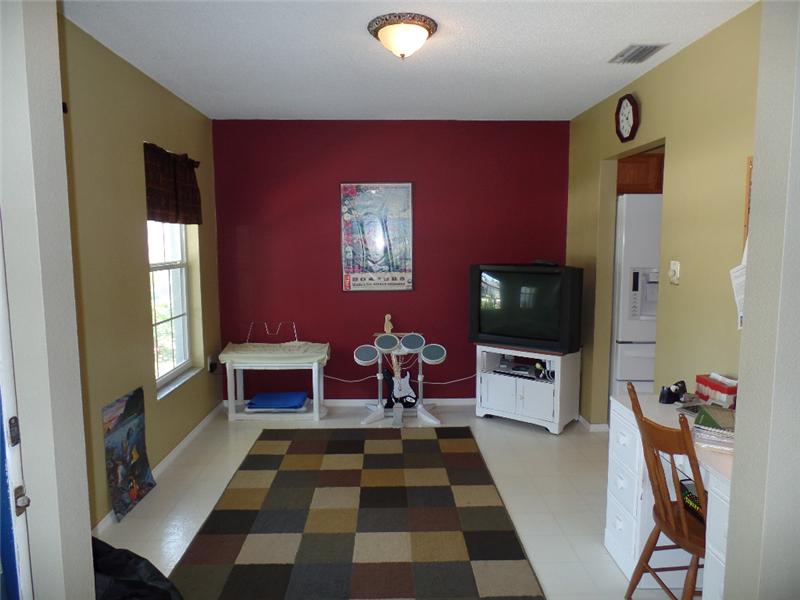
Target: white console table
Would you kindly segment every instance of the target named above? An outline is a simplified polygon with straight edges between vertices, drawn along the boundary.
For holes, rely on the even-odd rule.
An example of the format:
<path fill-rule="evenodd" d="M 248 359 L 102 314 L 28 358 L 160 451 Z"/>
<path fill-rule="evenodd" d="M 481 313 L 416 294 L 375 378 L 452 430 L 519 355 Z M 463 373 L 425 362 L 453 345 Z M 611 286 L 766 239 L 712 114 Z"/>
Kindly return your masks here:
<path fill-rule="evenodd" d="M 610 398 L 609 453 L 605 546 L 626 577 L 630 578 L 648 536 L 654 525 L 652 514 L 654 501 L 645 465 L 640 436 L 629 398 Z M 729 507 L 730 485 L 733 456 L 696 447 L 696 453 L 708 495 L 708 510 L 706 528 L 706 555 L 703 568 L 698 575 L 698 587 L 703 587 L 703 600 L 724 600 L 724 577 Z M 674 428 L 679 426 L 676 404 L 660 404 L 656 395 L 642 395 L 638 396 L 645 417 L 665 426 Z M 655 566 L 689 565 L 690 555 L 682 550 L 665 550 L 654 553 L 650 563 Z M 682 588 L 686 571 L 659 573 L 666 584 L 674 588 Z M 639 588 L 658 588 L 657 582 L 647 572 L 639 583 Z M 691 471 L 687 465 L 677 465 L 687 477 L 691 477 Z M 659 545 L 672 544 L 662 534 Z"/>
<path fill-rule="evenodd" d="M 229 343 L 220 355 L 220 362 L 226 365 L 228 406 L 228 420 L 291 418 L 295 419 L 310 418 L 316 421 L 325 416 L 327 410 L 324 405 L 324 366 L 329 358 L 330 344 L 295 341 L 277 344 L 252 343 L 236 344 Z M 243 372 L 247 370 L 299 370 L 310 370 L 312 375 L 313 405 L 312 412 L 294 413 L 249 413 L 244 411 L 245 406 Z"/>
<path fill-rule="evenodd" d="M 579 419 L 580 351 L 566 355 L 545 353 L 527 349 L 497 346 L 477 345 L 476 350 L 476 415 L 482 417 L 488 415 L 506 417 L 546 427 L 551 433 L 559 434 L 569 422 Z M 552 380 L 538 380 L 510 371 L 503 371 L 500 367 L 503 356 L 527 358 L 542 362 L 554 374 Z"/>

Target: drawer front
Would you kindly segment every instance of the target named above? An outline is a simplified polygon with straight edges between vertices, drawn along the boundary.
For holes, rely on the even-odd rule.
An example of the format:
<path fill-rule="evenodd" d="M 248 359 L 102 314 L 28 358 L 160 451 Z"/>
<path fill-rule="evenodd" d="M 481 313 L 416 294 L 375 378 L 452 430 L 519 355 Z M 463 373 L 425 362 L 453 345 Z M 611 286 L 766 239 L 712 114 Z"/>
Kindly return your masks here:
<path fill-rule="evenodd" d="M 724 586 L 725 564 L 712 552 L 707 552 L 704 559 L 703 578 L 703 589 L 702 600 L 724 600 Z"/>
<path fill-rule="evenodd" d="M 623 562 L 628 562 L 637 557 L 635 545 L 635 525 L 634 518 L 617 501 L 610 493 L 607 498 L 607 505 L 605 530 L 606 546 L 615 547 L 620 555 L 615 557 L 618 563 Z"/>
<path fill-rule="evenodd" d="M 610 424 L 609 447 L 610 457 L 617 460 L 633 472 L 637 472 L 637 462 L 641 453 L 640 446 L 640 437 L 637 427 L 623 420 L 612 410 L 610 417 Z"/>
<path fill-rule="evenodd" d="M 620 505 L 632 515 L 638 514 L 637 506 L 638 484 L 637 478 L 634 473 L 624 466 L 617 459 L 613 458 L 609 461 L 608 476 L 608 490 L 620 504 Z"/>
<path fill-rule="evenodd" d="M 724 560 L 726 556 L 727 537 L 729 514 L 729 504 L 722 498 L 712 491 L 708 495 L 708 509 L 706 535 L 706 546 Z"/>

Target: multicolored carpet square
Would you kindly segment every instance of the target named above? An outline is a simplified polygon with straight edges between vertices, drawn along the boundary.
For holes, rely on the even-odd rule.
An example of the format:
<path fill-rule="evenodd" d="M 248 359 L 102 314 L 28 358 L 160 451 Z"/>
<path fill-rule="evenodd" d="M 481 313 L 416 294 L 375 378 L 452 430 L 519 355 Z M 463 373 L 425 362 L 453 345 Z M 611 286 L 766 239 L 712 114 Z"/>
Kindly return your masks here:
<path fill-rule="evenodd" d="M 170 577 L 187 600 L 312 599 L 465 599 L 492 598 L 543 599 L 542 591 L 469 428 L 463 427 L 389 429 L 265 429 L 232 478 L 229 485 Z"/>

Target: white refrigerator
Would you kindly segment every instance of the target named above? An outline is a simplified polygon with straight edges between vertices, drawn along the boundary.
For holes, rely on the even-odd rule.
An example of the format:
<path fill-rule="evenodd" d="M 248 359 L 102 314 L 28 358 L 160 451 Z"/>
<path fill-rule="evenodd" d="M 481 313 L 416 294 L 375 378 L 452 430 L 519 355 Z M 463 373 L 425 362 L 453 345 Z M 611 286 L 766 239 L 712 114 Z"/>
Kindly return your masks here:
<path fill-rule="evenodd" d="M 632 381 L 638 393 L 649 393 L 654 391 L 654 375 L 656 340 L 656 319 L 658 295 L 662 198 L 662 194 L 629 194 L 617 197 L 617 206 L 611 360 L 610 393 L 616 397 L 626 397 L 626 382 Z"/>

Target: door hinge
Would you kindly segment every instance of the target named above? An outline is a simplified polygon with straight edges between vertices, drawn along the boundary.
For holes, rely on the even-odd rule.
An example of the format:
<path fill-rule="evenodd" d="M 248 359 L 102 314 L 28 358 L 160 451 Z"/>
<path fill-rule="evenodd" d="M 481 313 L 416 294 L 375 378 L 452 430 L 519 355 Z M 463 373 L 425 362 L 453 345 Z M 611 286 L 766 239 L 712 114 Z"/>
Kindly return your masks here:
<path fill-rule="evenodd" d="M 17 415 L 9 418 L 8 424 L 9 436 L 9 446 L 14 447 L 20 443 L 20 434 L 19 421 Z"/>
<path fill-rule="evenodd" d="M 14 490 L 15 512 L 16 516 L 19 516 L 26 512 L 26 509 L 30 506 L 31 502 L 30 498 L 26 495 L 24 486 L 20 485 L 15 488 Z"/>

